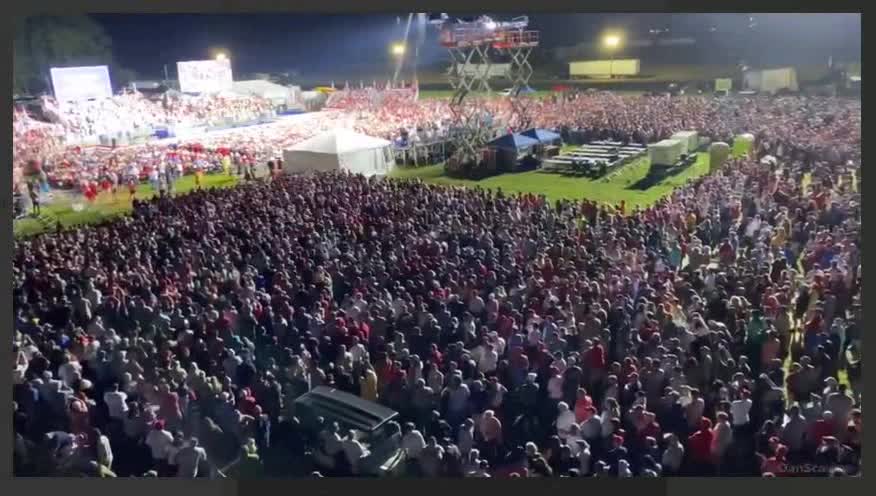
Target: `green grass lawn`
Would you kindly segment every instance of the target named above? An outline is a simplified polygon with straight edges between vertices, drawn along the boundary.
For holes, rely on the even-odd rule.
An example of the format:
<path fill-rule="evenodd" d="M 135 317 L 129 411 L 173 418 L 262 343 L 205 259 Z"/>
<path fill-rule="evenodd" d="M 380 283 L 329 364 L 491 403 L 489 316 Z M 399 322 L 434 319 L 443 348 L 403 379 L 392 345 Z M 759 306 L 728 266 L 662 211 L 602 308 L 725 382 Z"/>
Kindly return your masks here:
<path fill-rule="evenodd" d="M 631 186 L 647 175 L 651 163 L 646 156 L 627 165 L 616 175 L 608 180 L 566 176 L 556 173 L 537 171 L 530 171 L 519 173 L 508 173 L 476 181 L 463 179 L 450 178 L 445 175 L 443 165 L 437 165 L 414 168 L 400 168 L 395 170 L 391 177 L 402 179 L 418 178 L 430 183 L 457 186 L 476 187 L 494 190 L 500 188 L 507 193 L 526 193 L 543 194 L 551 201 L 562 199 L 588 199 L 608 204 L 616 205 L 623 201 L 630 207 L 650 205 L 671 192 L 672 190 L 690 180 L 708 173 L 709 158 L 707 153 L 701 153 L 694 164 L 678 175 L 668 178 L 645 191 L 632 189 Z"/>
<path fill-rule="evenodd" d="M 695 164 L 676 176 L 668 178 L 645 191 L 630 189 L 632 185 L 647 175 L 649 162 L 646 157 L 631 163 L 609 180 L 572 177 L 537 171 L 501 175 L 477 181 L 450 178 L 445 175 L 443 165 L 437 165 L 414 168 L 397 168 L 390 177 L 402 179 L 418 178 L 430 183 L 495 189 L 500 188 L 509 193 L 522 192 L 544 194 L 552 201 L 563 198 L 576 199 L 588 198 L 596 201 L 616 205 L 623 201 L 630 207 L 650 205 L 687 181 L 708 173 L 708 153 L 700 153 Z M 113 198 L 108 194 L 102 194 L 94 205 L 89 205 L 83 200 L 75 200 L 86 204 L 85 208 L 78 212 L 72 209 L 73 200 L 71 195 L 42 207 L 43 217 L 50 219 L 52 226 L 59 220 L 63 226 L 98 223 L 129 212 L 132 208 L 126 189 Z M 17 237 L 34 235 L 44 231 L 46 226 L 35 218 L 26 218 L 14 222 L 13 234 Z M 204 188 L 233 187 L 238 181 L 237 176 L 205 175 Z M 185 176 L 177 182 L 176 193 L 184 193 L 194 189 L 194 176 Z M 139 186 L 136 196 L 140 199 L 151 198 L 155 193 L 149 184 Z M 748 150 L 738 139 L 732 153 L 741 154 Z"/>
<path fill-rule="evenodd" d="M 678 175 L 668 177 L 645 191 L 630 188 L 638 181 L 647 176 L 650 165 L 648 157 L 643 157 L 627 165 L 620 171 L 609 179 L 594 179 L 566 176 L 554 173 L 538 171 L 530 171 L 519 173 L 509 173 L 480 180 L 471 180 L 452 178 L 445 175 L 443 164 L 413 168 L 407 167 L 395 169 L 390 177 L 401 179 L 418 179 L 435 184 L 495 189 L 499 188 L 508 193 L 527 193 L 544 194 L 552 201 L 559 199 L 589 199 L 608 204 L 617 205 L 624 200 L 629 210 L 637 206 L 647 207 L 670 193 L 676 188 L 709 172 L 709 153 L 698 153 L 697 161 Z M 736 139 L 731 153 L 735 156 L 743 155 L 749 151 L 750 144 Z M 562 151 L 567 151 L 578 147 L 571 145 L 565 145 Z"/>
<path fill-rule="evenodd" d="M 42 206 L 42 215 L 50 219 L 53 225 L 59 220 L 63 226 L 98 223 L 131 211 L 131 204 L 128 191 L 124 187 L 114 199 L 111 194 L 102 193 L 93 205 L 88 205 L 82 196 L 75 200 L 69 195 L 65 195 L 63 199 Z M 35 235 L 46 229 L 41 222 L 34 218 L 24 218 L 14 222 L 13 232 L 16 237 Z M 235 185 L 239 179 L 235 176 L 217 175 L 204 175 L 204 188 L 228 187 Z M 184 176 L 176 183 L 176 193 L 182 193 L 188 192 L 194 189 L 194 176 Z M 136 195 L 137 199 L 145 199 L 154 196 L 155 192 L 149 184 L 139 185 Z M 78 212 L 73 209 L 73 201 L 85 204 L 85 208 Z"/>

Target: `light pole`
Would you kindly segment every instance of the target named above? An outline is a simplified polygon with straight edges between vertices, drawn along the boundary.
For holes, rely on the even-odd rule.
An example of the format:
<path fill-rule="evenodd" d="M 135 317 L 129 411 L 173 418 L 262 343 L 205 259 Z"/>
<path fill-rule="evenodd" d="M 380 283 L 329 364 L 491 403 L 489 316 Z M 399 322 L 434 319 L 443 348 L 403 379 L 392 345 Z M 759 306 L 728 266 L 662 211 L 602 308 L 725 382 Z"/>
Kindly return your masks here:
<path fill-rule="evenodd" d="M 615 54 L 616 49 L 620 46 L 621 39 L 619 35 L 612 34 L 604 36 L 603 42 L 604 46 L 609 50 L 610 54 L 609 77 L 611 80 L 613 77 L 613 65 Z"/>
<path fill-rule="evenodd" d="M 406 51 L 406 47 L 405 43 L 401 42 L 396 42 L 391 45 L 390 51 L 395 60 L 395 69 L 392 81 L 394 85 L 398 77 L 401 70 L 402 64 Z"/>

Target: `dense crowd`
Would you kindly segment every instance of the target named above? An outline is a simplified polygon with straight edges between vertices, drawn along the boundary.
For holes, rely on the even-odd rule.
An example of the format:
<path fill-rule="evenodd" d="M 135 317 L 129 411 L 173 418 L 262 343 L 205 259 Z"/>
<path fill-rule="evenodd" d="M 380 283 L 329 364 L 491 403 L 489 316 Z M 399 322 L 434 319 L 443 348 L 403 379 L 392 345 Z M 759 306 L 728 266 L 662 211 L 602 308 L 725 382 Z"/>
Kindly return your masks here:
<path fill-rule="evenodd" d="M 42 98 L 43 113 L 51 122 L 38 120 L 29 115 L 25 109 L 14 109 L 13 130 L 14 144 L 13 165 L 14 175 L 19 177 L 29 161 L 49 162 L 48 166 L 76 162 L 75 155 L 81 154 L 80 146 L 84 140 L 102 135 L 115 136 L 119 134 L 133 136 L 145 133 L 149 134 L 159 128 L 178 128 L 217 125 L 227 121 L 239 123 L 251 121 L 270 114 L 273 108 L 269 100 L 253 96 L 225 95 L 220 94 L 195 96 L 183 94 L 158 98 L 149 97 L 137 92 L 128 92 L 111 98 L 58 105 L 51 97 Z M 102 150 L 96 150 L 95 155 L 106 155 Z M 81 182 L 77 178 L 70 183 Z"/>
<path fill-rule="evenodd" d="M 139 130 L 148 131 L 162 127 L 209 125 L 223 121 L 246 122 L 267 114 L 272 108 L 270 101 L 259 97 L 230 94 L 188 95 L 180 94 L 151 97 L 135 91 L 130 91 L 110 98 L 67 103 L 60 106 L 50 98 L 44 98 L 43 108 L 62 125 L 69 140 L 75 142 L 90 137 L 128 132 L 133 134 Z"/>
<path fill-rule="evenodd" d="M 649 209 L 632 211 L 584 201 L 551 203 L 541 196 L 461 189 L 338 174 L 286 177 L 270 182 L 134 203 L 134 215 L 119 221 L 15 241 L 13 256 L 15 465 L 17 475 L 287 476 L 297 469 L 331 475 L 355 475 L 365 450 L 357 438 L 329 422 L 316 433 L 305 429 L 291 408 L 293 400 L 316 386 L 330 386 L 385 405 L 401 413 L 392 442 L 405 454 L 405 475 L 472 477 L 652 477 L 678 475 L 853 475 L 861 473 L 862 249 L 860 199 L 860 106 L 838 99 L 646 99 L 598 94 L 540 104 L 540 124 L 590 129 L 596 134 L 645 133 L 649 139 L 692 127 L 715 137 L 745 129 L 756 136 L 755 154 L 733 159 L 715 173 L 691 182 Z M 442 117 L 442 103 L 406 104 L 378 111 L 428 120 Z M 312 463 L 319 456 L 338 461 L 329 468 Z M 361 124 L 365 110 L 344 117 Z M 550 114 L 565 105 L 568 117 Z"/>
<path fill-rule="evenodd" d="M 607 138 L 648 143 L 669 137 L 679 129 L 696 129 L 703 135 L 714 139 L 729 140 L 738 133 L 747 132 L 757 135 L 766 152 L 809 162 L 817 155 L 836 161 L 860 162 L 860 103 L 834 98 L 742 98 L 720 99 L 701 97 L 676 98 L 620 96 L 607 92 L 577 94 L 569 98 L 546 98 L 533 101 L 529 107 L 533 125 L 563 131 L 575 131 L 597 139 Z M 141 171 L 162 168 L 168 156 L 176 156 L 178 148 L 214 150 L 227 149 L 260 161 L 279 156 L 283 149 L 331 128 L 344 127 L 401 144 L 429 142 L 443 138 L 455 123 L 447 100 L 416 100 L 405 90 L 378 91 L 365 89 L 342 92 L 331 110 L 308 114 L 306 118 L 282 119 L 270 124 L 211 134 L 170 144 L 160 142 L 114 149 L 65 147 L 57 140 L 40 139 L 47 131 L 31 132 L 29 140 L 19 139 L 14 158 L 16 176 L 29 160 L 39 159 L 48 171 L 48 182 L 69 187 L 93 181 L 101 182 L 108 176 L 125 176 L 123 169 L 135 162 Z M 506 98 L 480 102 L 481 109 L 495 120 L 499 128 L 513 120 L 514 110 Z M 202 107 L 181 101 L 187 110 L 174 118 L 181 123 L 185 115 L 198 119 L 213 118 Z M 25 136 L 23 124 L 27 119 L 16 119 L 16 136 Z M 183 169 L 191 172 L 201 156 L 195 155 Z"/>

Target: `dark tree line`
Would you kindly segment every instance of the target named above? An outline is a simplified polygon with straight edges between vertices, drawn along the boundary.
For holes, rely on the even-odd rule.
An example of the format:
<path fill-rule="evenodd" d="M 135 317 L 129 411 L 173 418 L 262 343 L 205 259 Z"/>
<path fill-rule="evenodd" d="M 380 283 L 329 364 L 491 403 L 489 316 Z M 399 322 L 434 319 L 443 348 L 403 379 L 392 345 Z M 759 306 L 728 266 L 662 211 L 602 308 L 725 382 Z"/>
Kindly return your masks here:
<path fill-rule="evenodd" d="M 20 17 L 14 18 L 14 46 L 13 91 L 18 94 L 43 92 L 51 88 L 50 67 L 90 65 L 110 65 L 113 82 L 117 84 L 123 84 L 134 78 L 134 74 L 113 64 L 111 39 L 101 25 L 84 15 L 54 16 L 46 15 Z"/>

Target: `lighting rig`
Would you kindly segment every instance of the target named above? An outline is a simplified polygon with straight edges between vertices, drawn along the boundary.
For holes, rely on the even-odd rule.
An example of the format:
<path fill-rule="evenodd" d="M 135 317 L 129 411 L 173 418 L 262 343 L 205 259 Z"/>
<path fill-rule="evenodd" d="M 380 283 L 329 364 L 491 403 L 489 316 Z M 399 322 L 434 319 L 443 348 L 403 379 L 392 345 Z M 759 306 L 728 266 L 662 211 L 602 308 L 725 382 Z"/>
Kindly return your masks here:
<path fill-rule="evenodd" d="M 451 59 L 448 81 L 454 91 L 450 105 L 456 131 L 454 136 L 455 154 L 452 158 L 462 163 L 477 163 L 479 152 L 493 136 L 492 118 L 487 114 L 482 100 L 466 98 L 472 91 L 491 93 L 490 85 L 492 52 L 507 57 L 510 63 L 505 75 L 512 85 L 508 96 L 512 109 L 510 127 L 516 131 L 526 129 L 530 123 L 527 100 L 521 90 L 528 89 L 533 70 L 528 60 L 533 48 L 539 45 L 539 31 L 528 30 L 528 16 L 521 16 L 506 22 L 499 22 L 485 15 L 474 18 L 459 18 L 452 20 L 445 14 L 431 15 L 429 23 L 440 27 L 440 42 L 449 52 Z"/>

